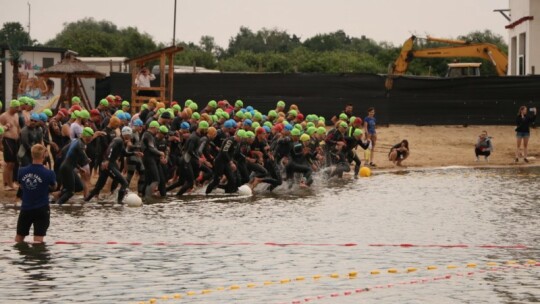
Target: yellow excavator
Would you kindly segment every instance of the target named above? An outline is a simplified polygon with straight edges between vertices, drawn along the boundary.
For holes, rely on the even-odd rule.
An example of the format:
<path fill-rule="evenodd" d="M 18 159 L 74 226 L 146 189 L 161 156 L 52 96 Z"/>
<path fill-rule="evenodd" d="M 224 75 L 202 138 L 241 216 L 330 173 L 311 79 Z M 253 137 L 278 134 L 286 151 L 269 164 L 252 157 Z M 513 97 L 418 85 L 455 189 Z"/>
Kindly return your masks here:
<path fill-rule="evenodd" d="M 456 40 L 437 38 L 428 36 L 425 40 L 430 41 L 448 44 L 450 46 L 414 50 L 414 47 L 417 37 L 413 35 L 404 43 L 399 56 L 394 63 L 390 64 L 389 71 L 385 84 L 387 91 L 393 88 L 393 79 L 397 76 L 405 74 L 408 68 L 409 63 L 415 58 L 442 58 L 469 57 L 486 59 L 492 62 L 499 76 L 503 76 L 507 75 L 507 70 L 508 60 L 506 55 L 499 50 L 497 46 L 487 43 L 472 43 L 462 40 Z M 449 68 L 454 70 L 447 73 L 447 77 L 468 75 L 475 76 L 479 76 L 479 68 L 480 64 L 459 64 L 449 65 Z M 467 71 L 455 71 L 460 69 L 467 69 Z M 470 72 L 471 68 L 475 68 L 474 73 Z"/>

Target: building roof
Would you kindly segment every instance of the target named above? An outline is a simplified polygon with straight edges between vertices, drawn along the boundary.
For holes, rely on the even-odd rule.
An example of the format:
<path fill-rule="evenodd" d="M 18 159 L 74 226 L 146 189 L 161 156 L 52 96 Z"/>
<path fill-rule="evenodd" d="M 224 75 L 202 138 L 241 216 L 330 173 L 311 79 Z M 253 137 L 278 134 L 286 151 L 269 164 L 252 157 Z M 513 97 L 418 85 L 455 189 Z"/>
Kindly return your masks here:
<path fill-rule="evenodd" d="M 125 57 L 77 57 L 80 61 L 89 63 L 92 62 L 111 62 L 109 61 L 118 62 L 123 62 L 127 60 L 129 58 Z"/>

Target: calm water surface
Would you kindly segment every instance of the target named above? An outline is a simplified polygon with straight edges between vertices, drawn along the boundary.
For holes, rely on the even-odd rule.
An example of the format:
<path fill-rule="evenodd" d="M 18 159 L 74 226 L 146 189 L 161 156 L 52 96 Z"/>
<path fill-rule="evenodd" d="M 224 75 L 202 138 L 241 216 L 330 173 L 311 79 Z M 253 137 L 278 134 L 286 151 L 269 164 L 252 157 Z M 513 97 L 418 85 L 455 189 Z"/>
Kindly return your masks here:
<path fill-rule="evenodd" d="M 517 169 L 451 169 L 380 174 L 361 180 L 316 181 L 314 189 L 282 189 L 270 194 L 258 194 L 249 198 L 192 195 L 181 200 L 172 199 L 138 208 L 52 208 L 52 224 L 47 237 L 49 244 L 40 246 L 0 244 L 0 303 L 135 303 L 167 295 L 212 289 L 213 293 L 157 302 L 174 303 L 290 303 L 294 300 L 320 295 L 328 296 L 312 302 L 321 303 L 523 303 L 540 303 L 540 267 L 478 273 L 490 261 L 496 261 L 540 259 L 540 168 Z M 330 294 L 368 287 L 468 271 L 463 268 L 470 261 L 479 265 L 472 275 L 422 284 L 404 285 L 334 298 Z M 15 230 L 17 210 L 3 207 L 0 211 L 0 241 L 11 241 Z M 468 244 L 468 248 L 413 247 L 372 247 L 376 244 Z M 355 243 L 358 246 L 271 246 L 266 243 L 334 244 Z M 484 244 L 505 245 L 524 244 L 528 249 L 477 247 Z M 75 241 L 92 241 L 99 244 L 52 244 L 58 240 Z M 239 284 L 239 290 L 215 291 L 219 287 L 228 287 Z M 141 243 L 141 245 L 104 244 L 109 241 Z M 353 270 L 358 272 L 358 278 L 346 279 L 344 275 Z M 180 245 L 186 242 L 227 244 L 197 245 Z M 416 274 L 403 272 L 408 267 L 418 267 Z M 398 274 L 384 273 L 387 268 L 398 268 Z M 438 265 L 438 270 L 425 271 L 427 265 Z M 372 269 L 381 269 L 381 275 L 369 275 Z M 279 284 L 280 279 L 294 279 L 290 284 Z M 449 263 L 460 267 L 454 270 L 444 269 Z M 338 273 L 341 278 L 329 279 L 331 273 Z M 320 280 L 310 279 L 315 274 L 324 275 Z M 297 276 L 304 276 L 306 281 L 293 281 Z M 245 288 L 248 283 L 258 284 L 256 288 Z M 274 285 L 262 286 L 264 281 L 273 281 Z M 163 241 L 167 245 L 154 245 Z M 245 242 L 252 244 L 231 245 Z"/>

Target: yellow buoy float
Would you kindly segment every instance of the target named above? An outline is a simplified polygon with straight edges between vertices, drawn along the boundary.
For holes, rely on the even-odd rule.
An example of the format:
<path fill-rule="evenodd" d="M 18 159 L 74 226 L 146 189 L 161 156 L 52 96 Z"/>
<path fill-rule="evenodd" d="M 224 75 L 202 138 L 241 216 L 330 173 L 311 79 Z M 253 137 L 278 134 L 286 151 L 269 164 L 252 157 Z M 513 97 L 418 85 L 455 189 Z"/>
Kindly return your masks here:
<path fill-rule="evenodd" d="M 361 168 L 359 172 L 359 175 L 362 177 L 367 177 L 371 176 L 371 169 L 368 167 L 364 167 L 366 166 L 362 167 Z"/>

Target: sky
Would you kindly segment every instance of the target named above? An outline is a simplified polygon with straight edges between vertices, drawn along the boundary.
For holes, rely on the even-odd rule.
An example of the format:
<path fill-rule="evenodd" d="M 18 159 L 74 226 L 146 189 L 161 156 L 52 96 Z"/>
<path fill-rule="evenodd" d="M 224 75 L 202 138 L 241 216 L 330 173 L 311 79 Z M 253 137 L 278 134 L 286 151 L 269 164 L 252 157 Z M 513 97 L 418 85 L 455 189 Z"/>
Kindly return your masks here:
<path fill-rule="evenodd" d="M 254 31 L 264 28 L 284 30 L 291 34 L 295 34 L 304 40 L 317 34 L 344 30 L 349 36 L 358 37 L 364 35 L 378 42 L 385 41 L 399 46 L 412 34 L 419 36 L 429 35 L 442 38 L 455 38 L 473 31 L 488 29 L 503 36 L 507 41 L 507 33 L 504 27 L 509 22 L 493 10 L 509 8 L 509 0 L 335 0 L 328 1 L 318 0 L 177 0 L 177 12 L 176 41 L 198 43 L 202 35 L 213 36 L 217 44 L 226 48 L 230 38 L 238 34 L 240 26 L 245 26 Z M 63 28 L 63 24 L 89 17 L 99 20 L 111 21 L 122 29 L 131 25 L 152 36 L 156 43 L 163 42 L 167 45 L 171 43 L 173 36 L 174 0 L 95 0 L 89 1 L 73 0 L 0 0 L 0 23 L 9 22 L 20 22 L 26 28 L 28 24 L 28 2 L 31 8 L 30 36 L 42 44 L 56 36 Z"/>

